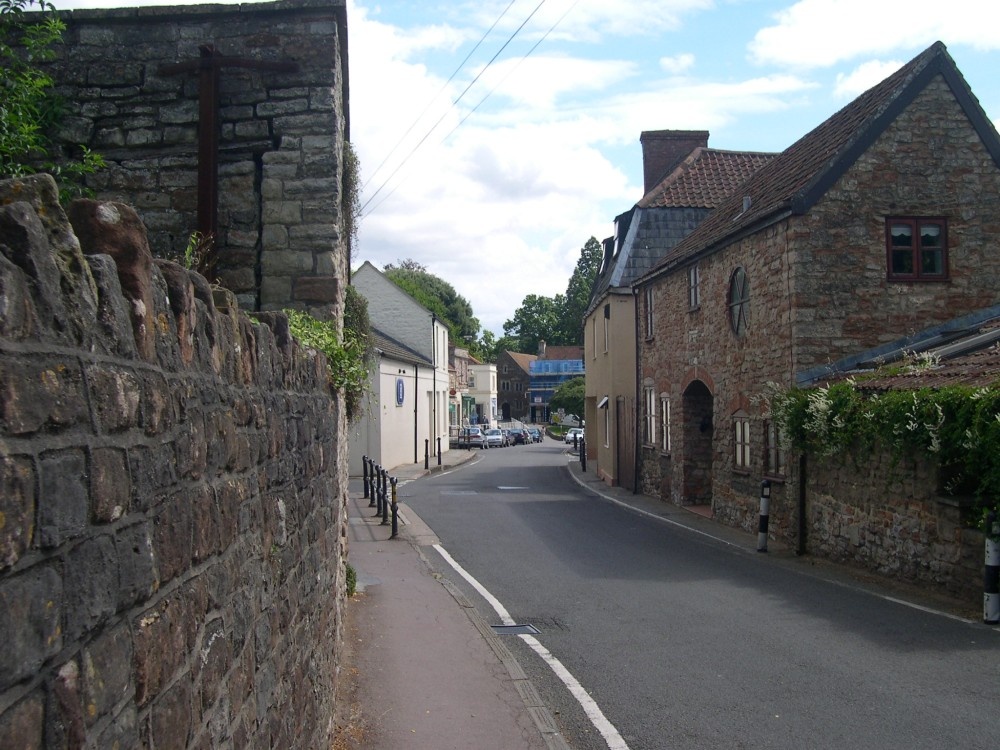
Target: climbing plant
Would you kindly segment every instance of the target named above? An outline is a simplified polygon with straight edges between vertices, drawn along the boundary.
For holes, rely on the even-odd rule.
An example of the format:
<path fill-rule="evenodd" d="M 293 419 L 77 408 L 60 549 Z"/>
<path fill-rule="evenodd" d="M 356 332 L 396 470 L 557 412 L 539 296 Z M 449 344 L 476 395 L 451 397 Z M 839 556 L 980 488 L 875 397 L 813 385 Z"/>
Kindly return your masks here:
<path fill-rule="evenodd" d="M 342 337 L 335 322 L 320 320 L 304 312 L 288 309 L 284 311 L 288 318 L 291 332 L 300 343 L 323 353 L 327 360 L 331 390 L 343 389 L 348 421 L 355 421 L 361 414 L 364 397 L 367 391 L 370 365 L 373 355 L 366 304 L 364 298 L 351 287 L 347 287 L 345 303 L 345 320 Z"/>
<path fill-rule="evenodd" d="M 877 449 L 885 449 L 895 458 L 917 455 L 938 465 L 941 489 L 946 494 L 974 496 L 978 502 L 982 528 L 989 513 L 1000 513 L 1000 383 L 985 387 L 951 386 L 910 390 L 876 391 L 864 388 L 863 380 L 852 379 L 818 388 L 786 390 L 772 386 L 767 396 L 772 417 L 777 423 L 788 446 L 794 450 L 825 456 L 849 452 L 860 457 Z M 885 371 L 877 371 L 874 376 L 885 375 Z"/>

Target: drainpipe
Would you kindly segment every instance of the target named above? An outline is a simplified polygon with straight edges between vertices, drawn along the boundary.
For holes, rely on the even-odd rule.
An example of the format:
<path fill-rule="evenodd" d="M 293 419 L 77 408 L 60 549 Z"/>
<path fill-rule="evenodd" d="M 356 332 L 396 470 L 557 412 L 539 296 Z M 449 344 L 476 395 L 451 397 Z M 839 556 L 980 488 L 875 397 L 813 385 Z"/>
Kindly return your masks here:
<path fill-rule="evenodd" d="M 432 440 L 436 437 L 437 423 L 437 401 L 436 378 L 438 359 L 437 355 L 438 351 L 435 326 L 437 319 L 435 313 L 432 313 L 431 319 L 432 323 L 432 408 L 432 428 L 429 436 Z"/>
<path fill-rule="evenodd" d="M 419 365 L 414 364 L 414 451 L 414 464 L 418 463 L 418 443 L 419 439 L 418 418 L 419 399 L 418 394 L 418 381 Z"/>
<path fill-rule="evenodd" d="M 640 325 L 639 306 L 638 302 L 639 296 L 637 287 L 633 286 L 632 290 L 634 303 L 635 371 L 634 404 L 635 415 L 634 420 L 635 430 L 633 455 L 634 470 L 633 483 L 633 494 L 639 494 L 640 464 L 640 450 L 641 428 L 639 413 L 641 374 Z"/>
<path fill-rule="evenodd" d="M 806 455 L 804 452 L 800 455 L 799 462 L 798 525 L 798 534 L 796 554 L 801 556 L 806 554 L 806 537 L 807 531 L 806 508 L 806 476 L 807 462 Z"/>

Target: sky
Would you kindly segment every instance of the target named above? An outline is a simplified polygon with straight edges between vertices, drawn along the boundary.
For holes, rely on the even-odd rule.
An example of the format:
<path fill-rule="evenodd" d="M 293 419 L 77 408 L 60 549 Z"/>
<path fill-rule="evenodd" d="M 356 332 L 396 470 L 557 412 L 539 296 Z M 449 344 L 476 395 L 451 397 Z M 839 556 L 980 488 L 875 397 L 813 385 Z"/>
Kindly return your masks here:
<path fill-rule="evenodd" d="M 710 131 L 709 147 L 745 151 L 781 151 L 937 40 L 944 42 L 992 122 L 1000 124 L 1000 1 L 992 0 L 597 0 L 348 0 L 351 139 L 362 166 L 363 208 L 353 265 L 369 261 L 379 268 L 410 258 L 449 283 L 470 302 L 483 327 L 499 335 L 527 294 L 563 294 L 586 240 L 612 236 L 614 217 L 630 209 L 643 195 L 640 135 L 645 130 L 686 129 Z M 191 4 L 177 1 L 55 0 L 56 8 Z"/>

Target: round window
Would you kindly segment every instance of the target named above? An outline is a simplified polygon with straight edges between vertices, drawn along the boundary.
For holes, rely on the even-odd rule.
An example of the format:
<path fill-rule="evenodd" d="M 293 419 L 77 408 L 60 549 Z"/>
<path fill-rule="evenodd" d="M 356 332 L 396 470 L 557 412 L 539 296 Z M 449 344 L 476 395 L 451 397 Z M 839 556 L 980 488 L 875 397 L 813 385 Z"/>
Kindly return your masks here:
<path fill-rule="evenodd" d="M 748 327 L 750 314 L 750 298 L 749 281 L 745 271 L 742 267 L 737 267 L 733 272 L 730 280 L 728 301 L 729 309 L 729 316 L 732 329 L 737 336 L 743 335 Z"/>

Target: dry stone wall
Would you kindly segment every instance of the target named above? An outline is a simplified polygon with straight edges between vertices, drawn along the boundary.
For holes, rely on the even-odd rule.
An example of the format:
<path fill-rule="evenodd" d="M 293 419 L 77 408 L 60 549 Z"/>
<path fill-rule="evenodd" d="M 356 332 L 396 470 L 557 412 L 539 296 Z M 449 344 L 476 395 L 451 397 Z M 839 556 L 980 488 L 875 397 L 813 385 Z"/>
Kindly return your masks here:
<path fill-rule="evenodd" d="M 69 27 L 52 72 L 67 109 L 59 136 L 67 148 L 80 143 L 103 155 L 109 166 L 87 180 L 98 198 L 126 202 L 135 208 L 147 228 L 154 256 L 180 256 L 197 227 L 199 143 L 203 127 L 199 103 L 201 74 L 196 68 L 178 72 L 175 66 L 200 62 L 203 46 L 210 45 L 225 61 L 218 76 L 218 276 L 222 285 L 234 292 L 243 309 L 331 308 L 342 295 L 340 286 L 347 273 L 342 226 L 342 151 L 348 134 L 346 10 L 344 0 L 284 0 L 272 3 L 82 10 L 63 13 Z M 276 64 L 295 66 L 293 70 L 267 68 Z"/>
<path fill-rule="evenodd" d="M 152 261 L 139 217 L 125 204 L 83 201 L 62 212 L 50 177 L 0 182 L 0 641 L 0 748 L 329 748 L 343 605 L 346 508 L 346 447 L 342 402 L 329 394 L 325 359 L 296 346 L 282 313 L 262 313 L 260 323 L 239 312 L 231 294 L 210 288 L 203 278 L 169 262 Z"/>

